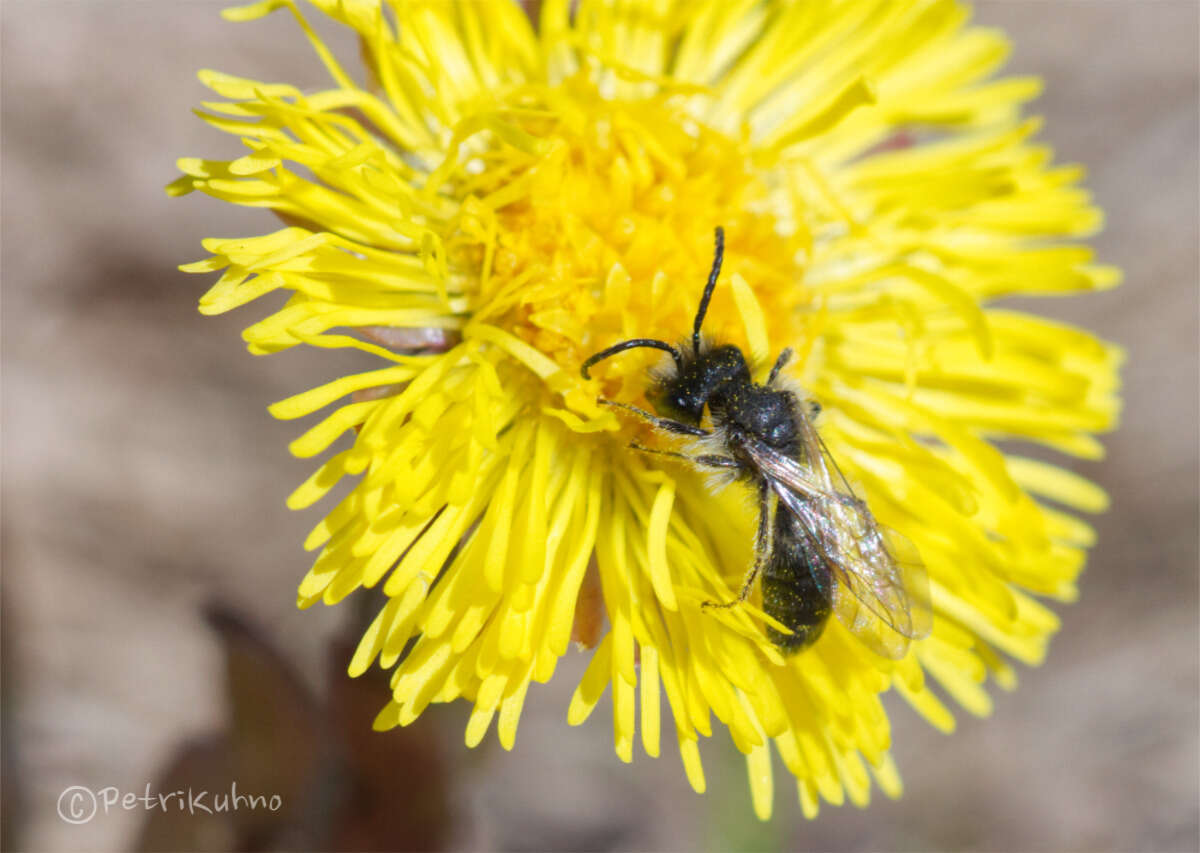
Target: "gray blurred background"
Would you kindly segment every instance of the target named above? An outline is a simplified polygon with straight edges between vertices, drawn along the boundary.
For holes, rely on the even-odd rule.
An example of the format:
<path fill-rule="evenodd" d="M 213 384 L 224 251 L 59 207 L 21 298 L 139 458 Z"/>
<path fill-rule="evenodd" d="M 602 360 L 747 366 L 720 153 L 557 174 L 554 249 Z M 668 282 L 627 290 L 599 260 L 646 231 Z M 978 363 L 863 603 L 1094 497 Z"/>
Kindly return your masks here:
<path fill-rule="evenodd" d="M 59 850 L 230 846 L 495 849 L 826 850 L 1196 850 L 1198 843 L 1197 423 L 1198 9 L 1197 2 L 982 2 L 976 19 L 1006 28 L 1016 44 L 1010 71 L 1043 75 L 1048 90 L 1035 107 L 1061 160 L 1083 162 L 1109 225 L 1095 243 L 1103 260 L 1123 266 L 1127 283 L 1113 292 L 1036 306 L 1127 346 L 1126 415 L 1103 463 L 1071 466 L 1106 487 L 1113 499 L 1076 605 L 1060 608 L 1064 625 L 1043 668 L 1023 671 L 1018 691 L 998 694 L 991 719 L 960 718 L 959 732 L 944 737 L 893 701 L 895 754 L 908 788 L 897 803 L 879 796 L 868 810 L 824 808 L 817 822 L 803 821 L 784 772 L 777 775 L 776 819 L 766 826 L 753 820 L 741 759 L 721 736 L 703 745 L 710 791 L 691 793 L 668 733 L 662 758 L 622 766 L 613 753 L 607 699 L 582 729 L 568 730 L 564 711 L 585 657 L 569 654 L 551 685 L 531 690 L 514 751 L 462 748 L 463 708 L 434 708 L 414 734 L 373 735 L 366 729 L 383 692 L 370 681 L 341 686 L 342 633 L 358 616 L 353 605 L 296 612 L 293 589 L 310 562 L 298 544 L 321 512 L 290 513 L 282 499 L 311 469 L 285 451 L 300 426 L 271 420 L 266 404 L 362 364 L 354 354 L 292 352 L 258 360 L 245 353 L 238 335 L 264 306 L 206 320 L 194 308 L 211 278 L 179 274 L 176 264 L 203 257 L 201 237 L 255 235 L 278 227 L 272 216 L 196 196 L 170 202 L 162 192 L 177 156 L 236 157 L 240 146 L 189 114 L 208 94 L 193 77 L 201 66 L 308 87 L 325 85 L 322 69 L 286 12 L 249 25 L 222 22 L 219 3 L 5 1 L 2 7 L 3 636 L 4 844 L 8 849 Z M 228 785 L 230 772 L 277 772 L 259 784 L 293 785 L 288 826 L 200 827 L 200 817 L 149 824 L 145 810 L 118 810 L 74 826 L 56 816 L 58 795 L 72 785 L 140 792 L 147 784 Z M 351 62 L 356 48 L 340 33 L 331 40 Z"/>

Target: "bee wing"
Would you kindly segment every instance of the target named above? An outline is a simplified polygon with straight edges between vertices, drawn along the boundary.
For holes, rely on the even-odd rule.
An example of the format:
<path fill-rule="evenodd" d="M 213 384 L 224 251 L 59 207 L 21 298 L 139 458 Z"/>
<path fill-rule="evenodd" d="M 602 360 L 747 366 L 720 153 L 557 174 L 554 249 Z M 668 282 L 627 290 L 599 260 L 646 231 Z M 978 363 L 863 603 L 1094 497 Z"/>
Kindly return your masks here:
<path fill-rule="evenodd" d="M 830 469 L 837 470 L 831 459 L 824 455 L 823 446 L 813 441 L 806 447 L 814 464 L 808 467 L 760 442 L 750 440 L 745 447 L 784 505 L 800 522 L 811 543 L 824 558 L 835 584 L 828 592 L 841 622 L 876 652 L 891 659 L 904 656 L 910 640 L 928 635 L 931 623 L 927 580 L 916 550 L 898 534 L 880 527 L 865 504 L 844 486 L 845 492 L 833 485 Z"/>

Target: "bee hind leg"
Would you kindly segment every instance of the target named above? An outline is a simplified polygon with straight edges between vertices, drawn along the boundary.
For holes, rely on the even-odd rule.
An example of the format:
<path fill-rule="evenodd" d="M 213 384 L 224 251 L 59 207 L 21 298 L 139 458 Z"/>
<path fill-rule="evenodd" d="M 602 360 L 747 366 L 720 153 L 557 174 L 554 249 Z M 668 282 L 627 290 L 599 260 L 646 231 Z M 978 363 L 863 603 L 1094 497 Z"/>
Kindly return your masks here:
<path fill-rule="evenodd" d="M 649 448 L 632 441 L 628 446 L 643 453 L 672 457 L 687 461 L 703 467 L 716 468 L 740 468 L 741 464 L 731 457 L 705 454 L 699 455 L 690 455 L 678 452 Z"/>
<path fill-rule="evenodd" d="M 747 599 L 755 581 L 769 558 L 772 549 L 773 509 L 767 480 L 761 480 L 758 487 L 759 521 L 756 537 L 755 560 L 753 566 L 747 574 L 738 597 L 728 602 L 705 601 L 702 605 L 702 609 L 715 608 L 729 608 L 739 605 Z"/>

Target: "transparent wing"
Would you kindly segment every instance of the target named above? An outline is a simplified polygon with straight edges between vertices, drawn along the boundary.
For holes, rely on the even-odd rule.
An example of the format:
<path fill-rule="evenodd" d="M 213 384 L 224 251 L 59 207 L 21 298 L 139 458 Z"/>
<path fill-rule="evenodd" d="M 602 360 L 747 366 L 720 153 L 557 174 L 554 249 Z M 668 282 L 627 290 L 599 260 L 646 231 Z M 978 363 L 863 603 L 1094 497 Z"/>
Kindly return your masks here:
<path fill-rule="evenodd" d="M 816 551 L 824 556 L 834 584 L 828 591 L 840 621 L 876 652 L 893 659 L 904 656 L 910 640 L 928 635 L 931 625 L 928 584 L 918 553 L 902 536 L 879 526 L 863 501 L 856 497 L 820 443 L 810 425 L 805 423 L 808 435 L 804 464 L 756 440 L 746 441 L 745 448 L 777 494 L 782 504 L 797 518 Z"/>

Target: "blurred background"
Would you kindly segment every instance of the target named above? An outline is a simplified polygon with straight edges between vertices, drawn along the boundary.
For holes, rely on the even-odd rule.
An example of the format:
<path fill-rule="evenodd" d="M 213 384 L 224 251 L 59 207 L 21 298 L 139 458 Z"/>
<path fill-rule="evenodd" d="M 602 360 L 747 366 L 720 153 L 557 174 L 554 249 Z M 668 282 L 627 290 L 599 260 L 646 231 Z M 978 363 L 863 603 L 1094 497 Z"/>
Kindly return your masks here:
<path fill-rule="evenodd" d="M 998 694 L 991 719 L 961 718 L 955 735 L 939 735 L 900 702 L 892 702 L 895 752 L 907 789 L 896 803 L 877 795 L 869 810 L 824 807 L 818 821 L 805 822 L 782 775 L 772 824 L 754 821 L 741 758 L 723 736 L 703 744 L 710 791 L 695 796 L 672 749 L 626 768 L 615 756 L 605 703 L 582 729 L 568 730 L 565 709 L 587 656 L 570 653 L 552 683 L 531 691 L 514 751 L 462 747 L 465 708 L 436 706 L 411 728 L 377 736 L 368 728 L 385 688 L 343 676 L 356 607 L 295 611 L 293 590 L 310 563 L 299 544 L 320 513 L 290 513 L 282 500 L 311 470 L 285 451 L 299 426 L 270 419 L 265 405 L 358 366 L 355 354 L 294 351 L 260 360 L 245 353 L 239 333 L 262 308 L 206 319 L 194 307 L 212 278 L 183 275 L 175 265 L 203 257 L 201 237 L 260 234 L 277 227 L 273 216 L 195 196 L 170 202 L 163 193 L 177 156 L 237 157 L 241 148 L 188 112 L 208 95 L 193 76 L 202 66 L 309 88 L 325 85 L 324 73 L 288 14 L 240 26 L 220 20 L 221 3 L 6 0 L 0 8 L 2 80 L 3 482 L 3 847 L 48 850 L 340 848 L 658 850 L 1195 850 L 1198 843 L 1198 333 L 1197 2 L 981 2 L 976 19 L 1008 30 L 1016 46 L 1009 70 L 1042 75 L 1047 92 L 1035 106 L 1060 160 L 1083 162 L 1109 225 L 1095 243 L 1103 260 L 1123 266 L 1127 283 L 1114 292 L 1036 304 L 1036 309 L 1090 328 L 1128 348 L 1124 422 L 1102 463 L 1071 463 L 1113 496 L 1076 605 L 1060 608 L 1064 625 L 1043 668 L 1023 671 L 1018 691 Z M 281 793 L 285 806 L 224 817 L 116 809 L 79 825 L 61 820 L 55 806 L 68 787 L 225 791 L 233 780 L 242 792 Z M 330 30 L 331 44 L 352 58 L 355 44 Z"/>

